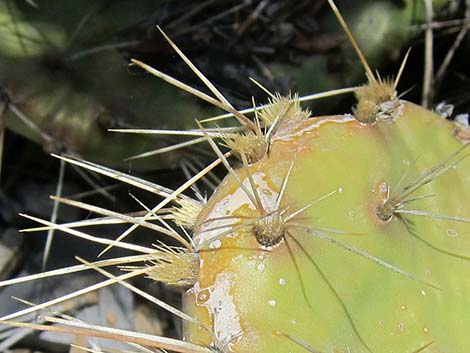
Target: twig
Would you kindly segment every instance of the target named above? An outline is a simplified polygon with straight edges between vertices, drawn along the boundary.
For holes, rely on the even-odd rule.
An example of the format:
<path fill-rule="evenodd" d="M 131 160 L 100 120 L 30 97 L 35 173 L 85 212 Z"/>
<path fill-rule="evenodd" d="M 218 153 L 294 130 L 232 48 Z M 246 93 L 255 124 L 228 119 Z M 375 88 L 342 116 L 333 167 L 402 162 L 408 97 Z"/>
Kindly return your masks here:
<path fill-rule="evenodd" d="M 443 79 L 449 65 L 456 51 L 461 44 L 470 27 L 470 22 L 464 25 L 458 34 L 454 42 L 451 47 L 447 53 L 438 70 L 435 76 L 435 91 L 437 91 L 442 82 Z M 466 20 L 470 20 L 470 3 L 466 9 L 465 16 Z"/>
<path fill-rule="evenodd" d="M 49 256 L 52 242 L 54 235 L 55 230 L 56 229 L 52 228 L 48 231 L 47 235 L 42 262 L 42 271 L 45 271 L 47 265 L 47 261 Z M 62 196 L 64 176 L 65 170 L 65 160 L 60 160 L 59 174 L 57 184 L 55 196 L 60 197 Z M 52 214 L 50 220 L 51 223 L 56 223 L 59 207 L 59 202 L 54 199 L 53 204 Z"/>
<path fill-rule="evenodd" d="M 424 3 L 425 3 L 426 21 L 427 27 L 425 33 L 425 42 L 424 65 L 423 83 L 422 94 L 422 106 L 428 109 L 431 103 L 432 105 L 433 95 L 433 65 L 433 30 L 431 25 L 432 23 L 433 15 L 432 0 L 425 0 Z"/>

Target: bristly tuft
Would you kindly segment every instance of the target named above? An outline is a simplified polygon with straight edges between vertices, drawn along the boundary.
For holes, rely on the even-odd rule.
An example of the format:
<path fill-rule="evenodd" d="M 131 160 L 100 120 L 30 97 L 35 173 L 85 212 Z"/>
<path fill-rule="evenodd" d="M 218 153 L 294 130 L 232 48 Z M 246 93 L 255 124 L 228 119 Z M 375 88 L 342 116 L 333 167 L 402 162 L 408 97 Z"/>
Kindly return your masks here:
<path fill-rule="evenodd" d="M 257 240 L 259 244 L 266 247 L 270 247 L 274 246 L 278 244 L 283 240 L 286 233 L 286 226 L 285 221 L 282 217 L 281 211 L 276 211 L 261 218 L 256 222 L 254 223 L 252 231 Z"/>
<path fill-rule="evenodd" d="M 279 132 L 291 129 L 297 122 L 301 122 L 309 118 L 310 114 L 309 110 L 303 110 L 300 106 L 300 101 L 298 95 L 281 96 L 278 94 L 270 100 L 268 105 L 256 112 L 256 129 L 247 131 L 240 134 L 227 134 L 223 139 L 226 146 L 233 152 L 235 156 L 241 160 L 245 158 L 248 163 L 255 163 L 265 156 L 269 149 L 273 137 Z"/>
<path fill-rule="evenodd" d="M 268 128 L 275 124 L 279 127 L 286 123 L 292 123 L 292 122 L 306 119 L 310 116 L 310 112 L 307 110 L 303 110 L 300 106 L 300 101 L 298 95 L 296 93 L 293 97 L 292 95 L 284 96 L 276 95 L 276 97 L 270 100 L 270 104 L 263 109 L 259 111 L 259 117 Z"/>
<path fill-rule="evenodd" d="M 147 277 L 155 281 L 161 282 L 169 286 L 184 288 L 191 288 L 197 281 L 200 265 L 199 256 L 196 252 L 191 252 L 184 248 L 169 246 L 163 243 L 160 243 L 154 246 L 158 249 L 155 254 L 155 258 L 148 261 L 148 271 L 146 271 Z M 143 268 L 142 266 L 121 266 L 120 268 L 124 270 L 131 271 L 139 270 Z"/>
<path fill-rule="evenodd" d="M 388 115 L 387 111 L 383 111 L 383 106 L 385 103 L 394 101 L 397 97 L 397 93 L 392 80 L 386 79 L 382 80 L 379 76 L 377 79 L 369 79 L 368 83 L 357 89 L 355 93 L 358 102 L 354 112 L 357 120 L 363 123 L 373 123 L 380 119 L 381 114 Z"/>
<path fill-rule="evenodd" d="M 178 206 L 173 207 L 169 210 L 172 215 L 172 218 L 176 225 L 183 227 L 187 229 L 193 229 L 197 219 L 205 204 L 191 199 L 179 199 L 175 202 L 177 202 Z"/>
<path fill-rule="evenodd" d="M 268 144 L 263 135 L 252 131 L 248 131 L 240 134 L 228 134 L 223 138 L 225 146 L 231 150 L 237 158 L 241 160 L 244 155 L 249 163 L 254 163 L 260 160 L 266 153 Z"/>

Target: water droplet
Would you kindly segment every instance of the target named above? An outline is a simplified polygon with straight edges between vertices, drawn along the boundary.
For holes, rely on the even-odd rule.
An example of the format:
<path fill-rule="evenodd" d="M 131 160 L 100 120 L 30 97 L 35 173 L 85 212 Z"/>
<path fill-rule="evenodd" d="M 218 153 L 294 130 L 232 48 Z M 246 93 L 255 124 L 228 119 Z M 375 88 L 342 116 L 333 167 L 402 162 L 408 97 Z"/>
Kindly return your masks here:
<path fill-rule="evenodd" d="M 380 319 L 379 324 L 382 328 L 384 326 L 384 322 L 385 321 L 381 320 Z"/>
<path fill-rule="evenodd" d="M 209 299 L 210 295 L 210 292 L 206 289 L 205 289 L 201 291 L 197 294 L 197 300 L 198 304 L 202 304 L 206 303 Z"/>
<path fill-rule="evenodd" d="M 341 187 L 339 187 L 338 190 L 339 193 L 342 193 L 343 192 L 343 188 Z"/>
<path fill-rule="evenodd" d="M 286 284 L 286 280 L 284 278 L 280 278 L 279 280 L 279 284 L 281 285 L 285 285 Z"/>
<path fill-rule="evenodd" d="M 355 217 L 356 213 L 354 210 L 350 210 L 348 213 L 350 217 L 353 217 L 351 218 Z"/>
<path fill-rule="evenodd" d="M 422 296 L 426 296 L 427 293 L 426 292 L 423 288 L 421 291 Z"/>
<path fill-rule="evenodd" d="M 297 323 L 295 319 L 292 319 L 291 322 L 293 325 L 297 325 L 295 324 Z"/>
<path fill-rule="evenodd" d="M 388 191 L 388 186 L 385 182 L 381 184 L 380 184 L 379 188 L 380 192 L 385 193 Z"/>
<path fill-rule="evenodd" d="M 429 333 L 429 329 L 425 326 L 423 329 L 424 333 L 427 334 Z"/>
<path fill-rule="evenodd" d="M 402 304 L 401 307 L 402 310 L 407 310 L 407 309 L 406 305 Z"/>
<path fill-rule="evenodd" d="M 276 306 L 277 303 L 276 302 L 274 299 L 272 299 L 268 301 L 268 304 L 273 307 Z"/>
<path fill-rule="evenodd" d="M 263 272 L 265 268 L 265 265 L 263 263 L 259 263 L 257 266 L 257 270 L 261 272 Z"/>
<path fill-rule="evenodd" d="M 447 235 L 452 238 L 458 237 L 458 235 L 459 235 L 457 231 L 453 229 L 447 229 Z"/>
<path fill-rule="evenodd" d="M 272 191 L 268 189 L 263 189 L 262 192 L 264 195 L 270 196 L 272 195 Z"/>
<path fill-rule="evenodd" d="M 216 249 L 221 247 L 221 240 L 216 240 L 212 242 L 211 242 L 209 246 L 212 249 Z"/>
<path fill-rule="evenodd" d="M 400 331 L 403 332 L 405 328 L 405 327 L 404 323 L 399 323 L 399 325 L 398 326 Z"/>

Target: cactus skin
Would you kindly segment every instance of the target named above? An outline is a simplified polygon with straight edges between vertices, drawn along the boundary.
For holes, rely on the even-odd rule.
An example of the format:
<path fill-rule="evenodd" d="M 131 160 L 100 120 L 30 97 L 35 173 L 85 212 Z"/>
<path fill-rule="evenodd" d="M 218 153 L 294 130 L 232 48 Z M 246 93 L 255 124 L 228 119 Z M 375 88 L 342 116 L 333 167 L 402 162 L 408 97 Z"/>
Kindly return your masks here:
<path fill-rule="evenodd" d="M 285 335 L 310 345 L 322 353 L 331 352 L 417 352 L 467 352 L 470 345 L 470 261 L 470 240 L 469 236 L 470 159 L 461 159 L 456 166 L 415 191 L 408 199 L 430 194 L 436 195 L 409 204 L 406 208 L 468 219 L 462 222 L 407 214 L 395 215 L 386 223 L 377 217 L 377 208 L 386 198 L 386 186 L 403 188 L 427 170 L 445 160 L 464 144 L 455 136 L 455 125 L 414 104 L 400 100 L 396 118 L 369 124 L 360 123 L 351 116 L 336 116 L 307 119 L 289 133 L 272 141 L 269 154 L 248 167 L 264 206 L 270 211 L 295 155 L 295 160 L 280 207 L 287 207 L 290 214 L 335 189 L 341 191 L 317 203 L 285 224 L 286 236 L 271 248 L 262 247 L 253 235 L 252 226 L 246 226 L 202 249 L 198 283 L 184 294 L 184 309 L 213 330 L 219 342 L 229 352 L 304 352 L 308 351 Z M 228 216 L 256 218 L 252 205 L 233 177 L 229 174 L 218 188 L 200 215 L 194 231 L 196 244 L 200 244 L 208 238 L 207 228 L 225 224 L 239 225 L 247 219 L 215 219 Z M 343 231 L 349 234 L 321 232 L 413 275 L 415 279 L 397 273 L 366 258 L 317 237 L 293 223 L 300 223 L 316 229 L 327 228 Z M 214 341 L 205 330 L 191 324 L 186 324 L 186 339 L 192 342 L 210 344 Z M 246 167 L 235 171 L 248 187 Z"/>

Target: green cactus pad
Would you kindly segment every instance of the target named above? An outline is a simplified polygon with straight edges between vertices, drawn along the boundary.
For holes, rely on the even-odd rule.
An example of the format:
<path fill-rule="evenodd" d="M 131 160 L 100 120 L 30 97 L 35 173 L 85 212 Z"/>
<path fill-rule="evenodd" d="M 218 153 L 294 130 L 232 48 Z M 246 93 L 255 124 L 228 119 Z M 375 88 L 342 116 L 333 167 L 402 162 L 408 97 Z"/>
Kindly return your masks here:
<path fill-rule="evenodd" d="M 218 345 L 228 352 L 245 353 L 289 352 L 356 353 L 368 352 L 395 353 L 400 352 L 465 353 L 470 345 L 470 224 L 470 162 L 468 146 L 456 137 L 454 124 L 420 107 L 400 100 L 393 118 L 379 120 L 372 124 L 359 123 L 353 116 L 333 116 L 307 119 L 289 126 L 289 133 L 276 135 L 271 142 L 269 153 L 256 163 L 236 169 L 236 173 L 250 194 L 250 198 L 231 174 L 226 177 L 200 215 L 194 231 L 196 244 L 200 247 L 201 267 L 196 285 L 184 294 L 185 310 L 211 329 L 213 336 L 205 329 L 192 324 L 186 324 L 186 339 L 197 344 Z M 278 217 L 283 236 L 270 247 L 261 246 L 255 235 L 256 227 Z M 393 207 L 388 221 L 381 220 L 377 212 L 387 199 Z M 257 195 L 266 213 L 260 216 L 252 201 Z M 278 198 L 286 178 L 285 191 L 277 207 Z M 417 189 L 408 195 L 414 184 Z"/>

